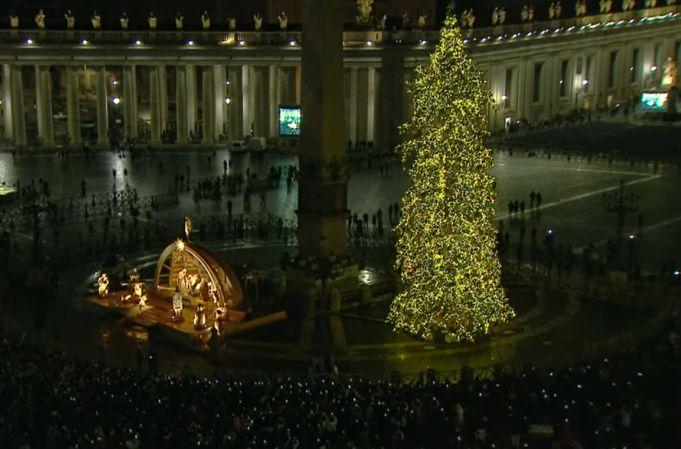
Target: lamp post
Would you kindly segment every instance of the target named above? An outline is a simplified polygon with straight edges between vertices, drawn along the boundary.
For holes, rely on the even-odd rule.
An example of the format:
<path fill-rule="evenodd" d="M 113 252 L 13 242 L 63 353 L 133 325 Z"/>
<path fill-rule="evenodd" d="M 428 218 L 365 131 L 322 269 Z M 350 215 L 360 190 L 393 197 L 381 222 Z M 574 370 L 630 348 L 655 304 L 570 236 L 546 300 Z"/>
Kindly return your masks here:
<path fill-rule="evenodd" d="M 578 98 L 579 94 L 585 92 L 587 88 L 589 81 L 588 79 L 584 79 L 583 81 L 582 79 L 582 87 L 577 89 L 575 95 L 575 109 L 579 109 Z"/>
<path fill-rule="evenodd" d="M 646 77 L 644 84 L 646 88 L 650 88 L 654 87 L 656 79 L 656 73 L 658 69 L 657 65 L 652 65 L 649 69 L 649 71 Z"/>
<path fill-rule="evenodd" d="M 638 211 L 638 205 L 639 195 L 633 193 L 625 194 L 624 189 L 624 181 L 620 180 L 619 188 L 614 193 L 603 193 L 603 206 L 606 211 L 615 213 L 618 219 L 617 226 L 617 235 L 618 243 L 621 239 L 626 216 L 630 213 L 634 213 Z"/>
<path fill-rule="evenodd" d="M 502 95 L 501 98 L 502 103 L 498 103 L 495 101 L 493 101 L 494 116 L 494 120 L 493 127 L 496 133 L 497 126 L 497 122 L 498 110 L 503 107 L 505 107 L 505 103 L 508 99 L 507 95 Z"/>

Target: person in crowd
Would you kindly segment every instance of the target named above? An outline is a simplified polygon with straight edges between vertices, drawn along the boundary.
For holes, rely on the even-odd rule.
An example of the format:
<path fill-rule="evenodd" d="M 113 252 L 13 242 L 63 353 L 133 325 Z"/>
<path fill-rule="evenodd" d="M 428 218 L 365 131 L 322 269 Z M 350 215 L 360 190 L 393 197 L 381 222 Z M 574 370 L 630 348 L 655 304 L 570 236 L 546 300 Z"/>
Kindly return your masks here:
<path fill-rule="evenodd" d="M 75 27 L 75 17 L 72 12 L 71 9 L 67 9 L 66 13 L 64 15 L 65 19 L 66 27 L 69 30 L 73 30 Z"/>
<path fill-rule="evenodd" d="M 280 28 L 283 32 L 287 30 L 288 22 L 288 17 L 285 11 L 283 11 L 279 14 L 278 19 Z"/>
<path fill-rule="evenodd" d="M 102 25 L 101 17 L 97 11 L 94 11 L 91 17 L 91 23 L 94 30 L 100 30 Z"/>
<path fill-rule="evenodd" d="M 34 18 L 34 21 L 39 30 L 45 29 L 45 15 L 43 11 L 43 9 L 39 9 L 36 14 Z"/>
<path fill-rule="evenodd" d="M 405 11 L 402 13 L 401 20 L 402 29 L 409 29 L 410 19 L 408 14 L 407 11 Z"/>
<path fill-rule="evenodd" d="M 149 13 L 148 19 L 148 23 L 149 29 L 154 32 L 157 28 L 158 22 L 158 20 L 153 11 Z"/>
<path fill-rule="evenodd" d="M 506 10 L 504 7 L 500 7 L 498 13 L 498 23 L 499 25 L 503 25 L 505 23 L 506 17 Z"/>
<path fill-rule="evenodd" d="M 380 30 L 385 30 L 386 28 L 387 16 L 388 15 L 384 14 L 378 19 L 377 25 L 377 29 Z"/>
<path fill-rule="evenodd" d="M 13 29 L 18 29 L 20 24 L 20 21 L 18 15 L 13 12 L 9 15 L 10 27 Z"/>
<path fill-rule="evenodd" d="M 127 12 L 123 11 L 119 19 L 120 26 L 122 30 L 128 30 L 129 24 L 129 18 L 127 14 Z"/>
<path fill-rule="evenodd" d="M 426 28 L 427 22 L 427 14 L 420 14 L 418 18 L 418 28 L 423 30 L 424 29 Z"/>
<path fill-rule="evenodd" d="M 201 22 L 203 30 L 209 30 L 211 26 L 211 22 L 210 17 L 207 11 L 208 10 L 204 10 L 201 16 Z"/>
<path fill-rule="evenodd" d="M 261 14 L 258 12 L 253 15 L 254 27 L 254 28 L 256 31 L 260 31 L 262 27 L 263 20 Z"/>

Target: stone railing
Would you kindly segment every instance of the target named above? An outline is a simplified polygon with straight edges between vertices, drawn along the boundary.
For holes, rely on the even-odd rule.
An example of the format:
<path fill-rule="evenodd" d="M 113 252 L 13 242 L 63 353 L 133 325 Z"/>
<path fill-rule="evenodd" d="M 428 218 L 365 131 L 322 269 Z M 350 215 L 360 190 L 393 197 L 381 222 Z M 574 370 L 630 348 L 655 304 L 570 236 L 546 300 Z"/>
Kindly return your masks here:
<path fill-rule="evenodd" d="M 598 31 L 615 30 L 630 27 L 681 20 L 681 4 L 662 7 L 584 16 L 564 18 L 555 20 L 521 23 L 464 30 L 466 38 L 469 42 L 479 45 L 505 42 L 516 39 L 544 37 L 555 37 L 572 34 Z"/>
<path fill-rule="evenodd" d="M 156 44 L 200 45 L 275 45 L 296 47 L 302 40 L 302 31 L 163 31 L 83 30 L 0 29 L 0 42 L 9 43 L 26 43 L 29 39 L 35 44 L 51 43 L 80 45 L 121 44 L 133 46 L 140 46 Z M 557 37 L 572 33 L 579 33 L 617 29 L 641 25 L 681 20 L 681 4 L 661 7 L 620 12 L 524 23 L 464 30 L 464 34 L 469 45 L 485 45 L 532 37 Z M 345 46 L 367 47 L 385 45 L 416 45 L 427 46 L 439 39 L 439 30 L 423 30 L 414 29 L 391 31 L 365 30 L 345 30 L 343 37 Z"/>

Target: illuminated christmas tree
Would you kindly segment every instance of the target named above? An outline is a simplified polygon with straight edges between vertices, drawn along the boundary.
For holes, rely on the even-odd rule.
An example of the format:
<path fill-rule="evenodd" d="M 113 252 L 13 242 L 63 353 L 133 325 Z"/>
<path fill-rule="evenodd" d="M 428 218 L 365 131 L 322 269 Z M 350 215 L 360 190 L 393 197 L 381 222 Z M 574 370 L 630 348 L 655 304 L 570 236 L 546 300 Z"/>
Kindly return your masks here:
<path fill-rule="evenodd" d="M 490 96 L 485 78 L 464 49 L 461 34 L 455 18 L 451 16 L 445 20 L 439 45 L 425 66 L 419 67 L 411 91 L 413 95 L 413 118 L 401 128 L 406 141 L 398 147 L 411 180 L 410 185 L 402 199 L 402 217 L 397 229 L 396 264 L 401 276 L 403 291 L 394 298 L 388 318 L 394 327 L 428 340 L 441 337 L 448 341 L 472 341 L 478 336 L 488 332 L 491 325 L 507 321 L 514 316 L 500 283 L 500 262 L 496 251 L 495 206 L 495 179 L 487 173 L 493 166 L 492 152 L 483 142 Z"/>

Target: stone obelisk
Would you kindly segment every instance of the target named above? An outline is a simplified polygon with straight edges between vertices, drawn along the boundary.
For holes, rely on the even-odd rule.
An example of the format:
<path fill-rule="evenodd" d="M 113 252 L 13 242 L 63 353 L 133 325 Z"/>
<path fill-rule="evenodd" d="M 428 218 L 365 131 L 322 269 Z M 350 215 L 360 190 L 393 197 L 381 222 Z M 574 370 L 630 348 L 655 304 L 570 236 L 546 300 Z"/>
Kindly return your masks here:
<path fill-rule="evenodd" d="M 343 86 L 343 13 L 341 0 L 304 0 L 302 8 L 302 24 L 303 28 L 302 51 L 301 111 L 302 115 L 301 136 L 299 157 L 301 174 L 298 197 L 298 229 L 299 251 L 302 256 L 316 256 L 325 258 L 331 255 L 344 255 L 347 250 L 346 221 L 347 207 L 347 175 L 345 167 L 345 126 Z"/>

